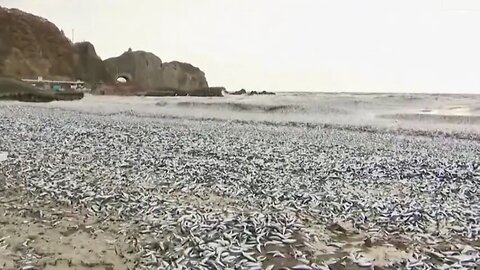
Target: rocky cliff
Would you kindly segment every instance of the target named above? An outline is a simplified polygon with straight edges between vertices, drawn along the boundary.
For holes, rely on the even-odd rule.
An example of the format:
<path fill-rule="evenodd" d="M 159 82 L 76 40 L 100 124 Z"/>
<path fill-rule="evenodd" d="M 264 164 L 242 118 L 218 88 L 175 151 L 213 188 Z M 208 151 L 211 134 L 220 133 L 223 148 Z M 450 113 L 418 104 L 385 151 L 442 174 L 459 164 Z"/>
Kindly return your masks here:
<path fill-rule="evenodd" d="M 82 80 L 86 82 L 93 87 L 101 83 L 113 83 L 115 78 L 113 74 L 109 73 L 106 66 L 106 63 L 98 56 L 94 47 L 90 42 L 81 42 L 74 45 L 75 50 L 74 59 L 75 64 L 74 69 L 75 78 Z"/>
<path fill-rule="evenodd" d="M 42 75 L 47 78 L 60 79 L 74 78 L 74 48 L 71 43 L 59 29 L 52 23 L 47 20 L 25 12 L 15 9 L 8 9 L 0 7 L 0 75 L 9 77 L 20 78 L 35 78 Z"/>
<path fill-rule="evenodd" d="M 110 58 L 105 61 L 108 69 L 111 74 L 115 74 L 115 77 L 122 77 L 131 82 L 138 84 L 143 90 L 171 89 L 185 91 L 191 91 L 208 87 L 208 84 L 204 72 L 190 64 L 175 61 L 171 62 L 163 63 L 161 59 L 154 54 L 142 51 L 133 51 L 129 50 L 118 57 Z"/>
<path fill-rule="evenodd" d="M 198 68 L 186 63 L 177 62 L 163 63 L 160 58 L 149 52 L 129 50 L 118 57 L 110 58 L 104 61 L 97 55 L 93 44 L 86 42 L 74 44 L 54 24 L 43 18 L 15 9 L 0 8 L 0 77 L 10 77 L 18 79 L 25 78 L 36 78 L 41 75 L 46 79 L 72 80 L 79 79 L 85 81 L 94 87 L 100 83 L 114 83 L 118 77 L 123 77 L 129 81 L 131 87 L 138 88 L 136 93 L 149 90 L 160 90 L 165 89 L 190 92 L 195 90 L 207 88 L 208 84 L 204 73 Z"/>
<path fill-rule="evenodd" d="M 110 58 L 105 60 L 106 65 L 108 70 L 115 78 L 122 77 L 131 83 L 134 83 L 143 89 L 151 89 L 158 85 L 159 81 L 159 77 L 162 67 L 162 63 L 161 59 L 152 53 L 141 51 L 136 51 L 128 50 L 128 51 L 117 57 Z"/>
<path fill-rule="evenodd" d="M 159 80 L 159 84 L 157 88 L 165 88 L 176 89 L 186 91 L 192 91 L 200 89 L 207 88 L 208 84 L 204 72 L 190 64 L 174 61 L 172 62 L 168 62 L 163 64 L 162 69 L 160 73 Z"/>

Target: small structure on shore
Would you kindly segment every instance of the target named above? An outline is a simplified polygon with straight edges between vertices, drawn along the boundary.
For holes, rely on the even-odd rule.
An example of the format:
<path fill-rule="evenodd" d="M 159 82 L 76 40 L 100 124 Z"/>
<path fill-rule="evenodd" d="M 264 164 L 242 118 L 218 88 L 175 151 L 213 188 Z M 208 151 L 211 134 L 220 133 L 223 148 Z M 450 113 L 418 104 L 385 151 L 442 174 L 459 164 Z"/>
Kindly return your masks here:
<path fill-rule="evenodd" d="M 73 90 L 77 91 L 86 92 L 88 88 L 85 88 L 85 82 L 84 82 L 80 80 L 73 81 L 59 80 L 44 80 L 42 76 L 40 76 L 36 79 L 22 79 L 23 82 L 29 83 L 36 87 L 40 89 L 47 90 L 52 90 L 58 92 L 68 90 Z"/>

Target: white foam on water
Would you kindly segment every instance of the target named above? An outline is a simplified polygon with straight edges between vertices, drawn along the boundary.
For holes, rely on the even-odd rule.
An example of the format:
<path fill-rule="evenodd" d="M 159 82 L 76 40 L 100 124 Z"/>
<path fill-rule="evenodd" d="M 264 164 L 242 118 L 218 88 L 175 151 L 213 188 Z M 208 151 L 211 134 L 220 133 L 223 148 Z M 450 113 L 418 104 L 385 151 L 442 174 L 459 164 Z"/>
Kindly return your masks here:
<path fill-rule="evenodd" d="M 97 96 L 87 94 L 82 100 L 76 101 L 27 104 L 20 103 L 15 105 L 55 108 L 96 113 L 112 114 L 125 112 L 153 116 L 211 119 L 279 123 L 286 122 L 359 126 L 369 126 L 392 129 L 408 129 L 413 130 L 480 133 L 480 127 L 478 123 L 480 115 L 480 95 L 401 94 L 382 93 L 278 93 L 272 96 L 239 96 L 227 95 L 223 97 L 151 97 L 129 96 Z"/>

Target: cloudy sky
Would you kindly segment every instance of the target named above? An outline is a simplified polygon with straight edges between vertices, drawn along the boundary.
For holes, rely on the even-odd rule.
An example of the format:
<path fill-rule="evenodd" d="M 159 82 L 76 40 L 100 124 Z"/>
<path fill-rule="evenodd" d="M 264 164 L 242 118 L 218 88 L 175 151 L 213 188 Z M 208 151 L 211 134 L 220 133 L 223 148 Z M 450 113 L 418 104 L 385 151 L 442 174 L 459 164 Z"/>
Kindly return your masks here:
<path fill-rule="evenodd" d="M 164 61 L 178 60 L 192 63 L 205 71 L 210 86 L 225 86 L 232 91 L 242 88 L 250 90 L 298 91 L 464 92 L 469 93 L 480 93 L 480 1 L 476 0 L 349 0 L 135 0 L 0 0 L 0 5 L 19 8 L 46 18 L 53 22 L 70 37 L 73 28 L 76 41 L 91 40 L 102 58 L 117 56 L 129 48 L 150 51 L 156 54 Z"/>

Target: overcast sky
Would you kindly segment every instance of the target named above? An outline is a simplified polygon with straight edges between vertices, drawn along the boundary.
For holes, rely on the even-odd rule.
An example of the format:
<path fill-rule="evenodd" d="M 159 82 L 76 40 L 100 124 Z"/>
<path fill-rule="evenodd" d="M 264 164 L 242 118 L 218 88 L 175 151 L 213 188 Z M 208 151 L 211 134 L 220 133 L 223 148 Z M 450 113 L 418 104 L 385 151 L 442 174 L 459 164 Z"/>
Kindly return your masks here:
<path fill-rule="evenodd" d="M 75 28 L 75 41 L 91 40 L 101 58 L 116 56 L 128 49 L 152 51 L 164 61 L 178 60 L 191 63 L 205 71 L 210 86 L 226 86 L 230 91 L 244 88 L 250 90 L 298 91 L 464 92 L 480 94 L 480 0 L 365 0 L 361 1 L 323 0 L 138 0 L 0 0 L 0 5 L 18 8 L 46 18 L 53 22 L 70 37 Z"/>

